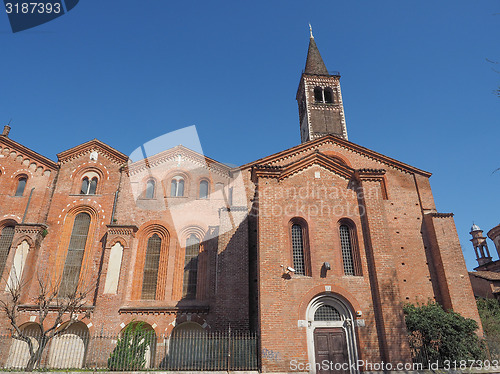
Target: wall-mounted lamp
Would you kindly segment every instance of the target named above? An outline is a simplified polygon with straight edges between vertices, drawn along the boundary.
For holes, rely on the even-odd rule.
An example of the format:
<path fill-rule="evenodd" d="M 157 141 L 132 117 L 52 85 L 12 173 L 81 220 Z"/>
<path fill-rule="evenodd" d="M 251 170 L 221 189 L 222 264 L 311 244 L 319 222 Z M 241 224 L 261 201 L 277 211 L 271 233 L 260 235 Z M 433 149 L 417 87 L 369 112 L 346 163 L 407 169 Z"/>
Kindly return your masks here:
<path fill-rule="evenodd" d="M 296 270 L 293 268 L 289 266 L 281 265 L 281 266 L 284 270 L 286 274 L 295 273 Z"/>
<path fill-rule="evenodd" d="M 363 311 L 356 311 L 356 317 L 361 317 L 363 313 L 361 312 Z"/>
<path fill-rule="evenodd" d="M 326 278 L 327 276 L 327 271 L 330 270 L 331 270 L 331 266 L 329 262 L 324 262 L 320 270 L 320 277 L 322 278 Z"/>

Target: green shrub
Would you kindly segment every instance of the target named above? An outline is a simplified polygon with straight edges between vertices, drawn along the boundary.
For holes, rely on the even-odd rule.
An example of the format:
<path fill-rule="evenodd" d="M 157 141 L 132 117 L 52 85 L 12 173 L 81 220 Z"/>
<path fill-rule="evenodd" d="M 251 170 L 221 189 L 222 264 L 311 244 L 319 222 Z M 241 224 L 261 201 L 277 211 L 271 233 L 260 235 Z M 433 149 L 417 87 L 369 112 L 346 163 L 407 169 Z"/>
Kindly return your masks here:
<path fill-rule="evenodd" d="M 476 300 L 479 313 L 483 327 L 484 332 L 487 337 L 496 339 L 500 339 L 500 304 L 498 300 L 494 299 L 488 299 L 480 298 Z"/>
<path fill-rule="evenodd" d="M 405 320 L 414 356 L 420 361 L 440 362 L 441 363 L 445 360 L 455 361 L 454 360 L 484 359 L 484 348 L 483 344 L 478 337 L 475 332 L 478 328 L 477 322 L 452 311 L 446 311 L 438 304 L 434 302 L 430 302 L 426 305 L 416 305 L 408 304 L 404 306 Z"/>
<path fill-rule="evenodd" d="M 118 339 L 117 344 L 110 356 L 108 360 L 108 368 L 113 371 L 136 370 L 144 369 L 146 362 L 146 355 L 148 348 L 152 346 L 154 337 L 154 332 L 146 329 L 143 322 L 138 322 L 136 323 L 130 323 L 123 331 L 121 338 Z"/>

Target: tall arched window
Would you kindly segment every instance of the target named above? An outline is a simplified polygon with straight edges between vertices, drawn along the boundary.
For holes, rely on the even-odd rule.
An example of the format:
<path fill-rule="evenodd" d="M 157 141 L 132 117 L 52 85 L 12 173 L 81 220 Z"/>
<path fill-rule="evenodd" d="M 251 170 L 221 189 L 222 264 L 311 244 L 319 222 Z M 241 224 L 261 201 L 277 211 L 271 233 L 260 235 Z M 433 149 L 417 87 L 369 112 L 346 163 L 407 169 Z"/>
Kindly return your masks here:
<path fill-rule="evenodd" d="M 156 297 L 156 293 L 158 278 L 158 273 L 160 260 L 161 244 L 161 239 L 157 234 L 153 234 L 148 240 L 145 260 L 144 267 L 142 290 L 141 298 L 145 300 L 154 300 Z"/>
<path fill-rule="evenodd" d="M 203 179 L 200 183 L 199 194 L 199 198 L 202 199 L 207 199 L 208 197 L 209 189 L 209 185 L 208 181 L 204 180 Z"/>
<path fill-rule="evenodd" d="M 0 236 L 0 276 L 2 276 L 10 249 L 11 248 L 15 230 L 14 231 L 14 226 L 5 226 L 2 230 Z"/>
<path fill-rule="evenodd" d="M 342 223 L 339 228 L 342 256 L 344 272 L 344 275 L 351 276 L 361 275 L 361 267 L 359 262 L 359 258 L 356 240 L 355 239 L 355 233 L 352 227 L 344 223 Z"/>
<path fill-rule="evenodd" d="M 323 99 L 323 89 L 320 87 L 315 87 L 314 90 L 314 94 L 315 102 L 323 103 L 321 102 L 325 101 Z"/>
<path fill-rule="evenodd" d="M 328 87 L 324 91 L 324 99 L 325 103 L 333 103 L 333 94 L 332 89 Z"/>
<path fill-rule="evenodd" d="M 155 181 L 153 180 L 148 180 L 146 184 L 146 188 L 145 197 L 147 199 L 153 199 L 155 195 Z"/>
<path fill-rule="evenodd" d="M 24 191 L 26 186 L 27 181 L 27 177 L 23 176 L 22 177 L 18 179 L 18 182 L 15 194 L 15 196 L 23 196 Z"/>
<path fill-rule="evenodd" d="M 79 193 L 86 195 L 94 195 L 96 194 L 98 179 L 97 177 L 93 177 L 89 182 L 89 177 L 84 177 L 82 181 L 81 192 Z"/>
<path fill-rule="evenodd" d="M 179 197 L 184 196 L 184 180 L 181 176 L 177 176 L 172 179 L 171 184 L 171 197 Z"/>
<path fill-rule="evenodd" d="M 83 212 L 75 216 L 71 235 L 62 276 L 59 294 L 63 296 L 73 293 L 77 288 L 81 271 L 82 264 L 91 221 L 91 216 L 87 213 Z"/>
<path fill-rule="evenodd" d="M 309 255 L 307 226 L 306 222 L 300 219 L 293 219 L 291 227 L 291 238 L 292 250 L 293 266 L 296 275 L 310 275 Z"/>
<path fill-rule="evenodd" d="M 198 257 L 200 246 L 200 242 L 198 238 L 192 233 L 186 241 L 185 260 L 184 270 L 183 285 L 183 297 L 190 299 L 196 298 L 197 273 L 198 265 Z"/>

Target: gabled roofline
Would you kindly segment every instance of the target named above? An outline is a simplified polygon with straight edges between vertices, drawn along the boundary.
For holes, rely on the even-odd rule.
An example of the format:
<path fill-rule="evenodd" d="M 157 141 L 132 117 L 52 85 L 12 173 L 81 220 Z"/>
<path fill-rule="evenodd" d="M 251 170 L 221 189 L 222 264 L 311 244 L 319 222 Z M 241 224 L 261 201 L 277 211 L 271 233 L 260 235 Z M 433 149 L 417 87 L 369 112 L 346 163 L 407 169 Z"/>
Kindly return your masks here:
<path fill-rule="evenodd" d="M 50 159 L 30 149 L 11 139 L 4 135 L 0 135 L 0 141 L 9 147 L 17 149 L 21 153 L 27 156 L 31 160 L 36 161 L 41 164 L 42 164 L 48 168 L 55 171 L 58 167 L 57 163 Z"/>
<path fill-rule="evenodd" d="M 307 168 L 312 165 L 317 165 L 333 172 L 348 180 L 374 180 L 378 181 L 383 180 L 386 171 L 383 169 L 354 169 L 344 163 L 317 150 L 313 153 L 311 153 L 289 164 L 280 166 L 262 165 L 254 165 L 251 170 L 251 177 L 254 182 L 259 178 L 275 178 L 281 181 Z"/>
<path fill-rule="evenodd" d="M 128 159 L 128 156 L 108 145 L 101 141 L 97 139 L 93 139 L 62 152 L 57 154 L 58 160 L 59 162 L 63 162 L 75 157 L 83 151 L 93 146 L 95 147 L 99 147 L 110 156 L 115 159 L 118 163 L 126 163 Z"/>
<path fill-rule="evenodd" d="M 156 164 L 161 163 L 168 157 L 181 151 L 196 160 L 206 163 L 207 167 L 214 167 L 219 169 L 223 173 L 230 173 L 234 168 L 230 166 L 224 164 L 209 157 L 199 153 L 193 150 L 182 145 L 178 145 L 168 149 L 161 152 L 140 160 L 134 162 L 130 162 L 126 167 L 128 172 L 138 172 L 143 169 L 152 167 Z"/>
<path fill-rule="evenodd" d="M 347 179 L 353 178 L 356 170 L 316 150 L 316 152 L 307 155 L 296 161 L 286 165 L 280 166 L 256 165 L 252 167 L 252 178 L 265 177 L 277 178 L 277 179 L 282 180 L 291 176 L 302 170 L 303 170 L 311 165 L 315 164 L 327 169 L 338 174 Z"/>
<path fill-rule="evenodd" d="M 422 170 L 394 159 L 339 137 L 332 135 L 326 135 L 319 138 L 309 141 L 288 149 L 257 160 L 243 165 L 239 169 L 249 169 L 258 164 L 268 164 L 285 158 L 289 154 L 301 151 L 305 149 L 313 147 L 322 143 L 331 142 L 339 145 L 360 154 L 373 158 L 397 169 L 410 173 L 420 174 L 428 178 L 432 175 L 432 173 Z"/>

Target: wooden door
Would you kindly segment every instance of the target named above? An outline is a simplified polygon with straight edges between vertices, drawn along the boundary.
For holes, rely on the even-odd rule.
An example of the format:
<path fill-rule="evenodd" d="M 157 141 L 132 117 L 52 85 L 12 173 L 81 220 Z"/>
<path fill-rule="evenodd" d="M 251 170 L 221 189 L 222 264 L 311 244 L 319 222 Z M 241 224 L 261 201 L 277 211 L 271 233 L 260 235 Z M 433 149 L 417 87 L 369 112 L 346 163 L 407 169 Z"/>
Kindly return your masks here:
<path fill-rule="evenodd" d="M 316 363 L 316 374 L 349 373 L 349 361 L 347 347 L 346 335 L 343 328 L 337 327 L 339 328 L 317 328 L 314 332 L 315 357 Z M 334 366 L 338 363 L 337 367 Z"/>

